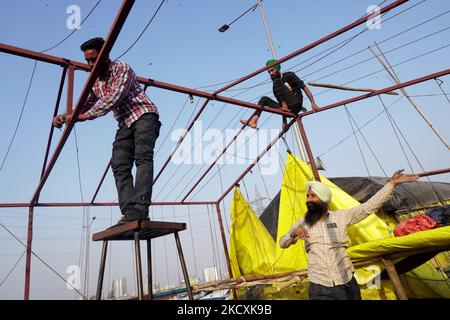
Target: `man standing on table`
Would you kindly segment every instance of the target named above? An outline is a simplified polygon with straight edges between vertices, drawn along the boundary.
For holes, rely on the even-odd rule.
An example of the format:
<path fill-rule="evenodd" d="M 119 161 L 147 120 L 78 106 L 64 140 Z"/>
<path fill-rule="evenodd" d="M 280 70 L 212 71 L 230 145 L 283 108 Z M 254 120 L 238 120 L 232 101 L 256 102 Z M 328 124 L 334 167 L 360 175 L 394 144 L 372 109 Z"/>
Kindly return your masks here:
<path fill-rule="evenodd" d="M 145 93 L 137 80 L 134 72 L 129 65 L 121 61 L 112 61 L 108 58 L 100 68 L 100 73 L 78 117 L 77 122 L 96 119 L 112 111 L 118 123 L 118 128 L 113 146 L 112 159 L 112 168 L 118 193 L 120 209 L 123 216 L 117 224 L 121 224 L 137 220 L 148 220 L 149 207 L 151 203 L 153 176 L 153 158 L 155 142 L 159 135 L 161 125 L 157 108 Z M 82 44 L 80 48 L 84 53 L 85 58 L 91 68 L 93 67 L 105 41 L 101 38 L 93 38 Z M 69 123 L 73 115 L 59 115 L 53 119 L 54 126 L 61 127 L 64 122 Z M 132 168 L 134 163 L 136 167 L 136 178 L 133 184 Z"/>

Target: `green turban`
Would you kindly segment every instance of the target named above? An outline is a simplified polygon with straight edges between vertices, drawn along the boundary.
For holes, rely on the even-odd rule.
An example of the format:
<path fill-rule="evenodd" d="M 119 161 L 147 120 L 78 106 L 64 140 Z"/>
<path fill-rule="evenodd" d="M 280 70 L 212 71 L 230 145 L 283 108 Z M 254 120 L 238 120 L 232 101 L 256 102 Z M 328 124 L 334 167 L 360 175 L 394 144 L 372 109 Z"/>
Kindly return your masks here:
<path fill-rule="evenodd" d="M 274 59 L 270 59 L 266 62 L 266 66 L 268 66 L 276 62 L 278 60 Z M 272 66 L 272 68 L 278 70 L 279 72 L 281 68 L 280 64 L 275 64 L 277 65 Z"/>

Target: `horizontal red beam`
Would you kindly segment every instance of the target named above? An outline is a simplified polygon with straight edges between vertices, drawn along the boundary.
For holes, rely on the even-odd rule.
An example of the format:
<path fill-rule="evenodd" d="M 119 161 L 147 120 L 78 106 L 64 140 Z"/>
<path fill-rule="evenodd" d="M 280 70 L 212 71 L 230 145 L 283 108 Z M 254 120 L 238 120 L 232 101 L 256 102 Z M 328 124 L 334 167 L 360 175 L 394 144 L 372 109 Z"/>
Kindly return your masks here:
<path fill-rule="evenodd" d="M 423 82 L 430 80 L 450 74 L 450 68 L 442 71 L 431 74 L 405 82 L 401 83 L 382 89 L 366 94 L 361 95 L 356 97 L 345 100 L 328 105 L 329 106 L 322 107 L 299 114 L 299 117 L 304 117 L 316 113 L 335 108 L 344 105 L 349 104 L 372 97 L 391 91 L 414 85 Z"/>
<path fill-rule="evenodd" d="M 0 203 L 0 208 L 11 208 L 34 207 L 88 207 L 90 206 L 95 207 L 118 206 L 118 202 L 106 202 L 88 203 L 84 203 L 74 202 L 72 203 L 69 202 L 65 203 L 39 203 L 35 204 L 25 203 Z M 151 206 L 166 206 L 187 205 L 214 205 L 217 203 L 214 201 L 194 201 L 190 202 L 152 202 Z"/>
<path fill-rule="evenodd" d="M 431 171 L 420 173 L 418 174 L 420 177 L 436 175 L 450 173 L 450 168 L 445 168 L 447 169 L 443 169 Z"/>
<path fill-rule="evenodd" d="M 315 47 L 340 35 L 358 26 L 367 22 L 367 20 L 373 15 L 369 14 L 352 23 L 326 36 L 286 56 L 279 59 L 273 64 L 259 69 L 254 72 L 247 75 L 241 78 L 214 92 L 215 95 L 226 90 L 261 73 L 262 72 L 267 70 L 276 64 L 282 63 L 300 54 L 310 50 Z M 380 9 L 380 15 L 391 10 L 409 1 L 410 0 L 398 0 Z"/>
<path fill-rule="evenodd" d="M 283 115 L 288 117 L 292 117 L 291 113 L 280 110 L 263 107 L 257 104 L 214 94 L 204 91 L 197 90 L 164 82 L 159 81 L 142 77 L 137 77 L 137 80 L 142 84 L 185 94 L 190 94 L 196 96 L 226 103 L 245 107 L 257 110 L 264 110 L 265 112 Z M 89 72 L 91 69 L 88 65 L 77 61 L 65 59 L 60 57 L 44 54 L 37 52 L 0 43 L 0 52 L 16 55 L 65 67 L 74 66 L 76 69 Z"/>

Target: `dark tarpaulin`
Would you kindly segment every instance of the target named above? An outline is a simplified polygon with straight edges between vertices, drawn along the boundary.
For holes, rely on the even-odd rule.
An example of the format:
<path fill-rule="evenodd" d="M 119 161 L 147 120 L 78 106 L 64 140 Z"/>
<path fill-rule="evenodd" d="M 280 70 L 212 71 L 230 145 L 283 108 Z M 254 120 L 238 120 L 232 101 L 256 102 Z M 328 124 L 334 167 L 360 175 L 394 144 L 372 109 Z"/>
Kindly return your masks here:
<path fill-rule="evenodd" d="M 393 213 L 397 211 L 412 211 L 430 207 L 438 202 L 442 202 L 450 200 L 450 183 L 436 182 L 431 183 L 419 181 L 418 182 L 402 184 L 397 186 L 393 198 L 382 206 L 383 210 L 389 213 Z M 339 178 L 329 178 L 329 180 L 360 202 L 365 202 L 371 197 L 387 183 L 388 179 L 380 177 L 341 177 Z M 271 235 L 275 240 L 277 236 L 278 214 L 280 198 L 280 191 L 261 215 L 260 219 Z"/>

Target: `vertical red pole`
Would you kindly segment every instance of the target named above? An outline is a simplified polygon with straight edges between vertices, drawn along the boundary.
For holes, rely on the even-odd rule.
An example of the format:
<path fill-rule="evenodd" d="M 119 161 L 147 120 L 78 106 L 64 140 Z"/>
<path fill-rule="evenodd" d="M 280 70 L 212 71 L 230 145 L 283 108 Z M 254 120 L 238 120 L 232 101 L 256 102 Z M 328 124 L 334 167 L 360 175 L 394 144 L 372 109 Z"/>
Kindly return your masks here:
<path fill-rule="evenodd" d="M 220 206 L 220 202 L 216 202 L 215 204 L 217 213 L 218 220 L 220 228 L 222 240 L 227 266 L 228 273 L 230 278 L 233 276 L 230 261 L 225 234 L 221 214 Z M 238 299 L 238 297 L 235 289 L 233 289 L 233 293 L 234 299 Z"/>
<path fill-rule="evenodd" d="M 309 142 L 302 122 L 302 118 L 298 116 L 297 121 L 297 122 L 302 139 L 304 143 L 304 146 L 306 150 L 309 161 L 309 164 L 313 172 L 315 180 L 320 182 L 320 179 L 318 171 L 316 166 L 315 161 Z"/>
<path fill-rule="evenodd" d="M 222 240 L 223 245 L 226 259 L 227 267 L 229 274 L 230 277 L 232 277 L 232 273 L 231 268 L 229 254 L 226 241 L 223 223 L 221 215 L 220 205 L 218 202 L 215 204 L 217 213 L 218 221 L 220 229 Z"/>
<path fill-rule="evenodd" d="M 25 279 L 24 296 L 24 300 L 29 300 L 30 290 L 30 282 L 31 260 L 32 247 L 33 229 L 33 220 L 34 208 L 35 207 L 31 206 L 29 207 L 28 228 L 27 243 L 26 252 L 26 258 Z"/>
<path fill-rule="evenodd" d="M 73 103 L 73 98 L 74 78 L 74 72 L 75 70 L 73 65 L 71 65 L 69 66 L 68 75 L 67 93 L 66 108 L 66 115 L 70 115 L 72 113 Z"/>

